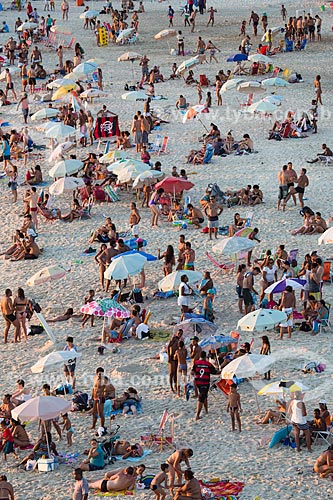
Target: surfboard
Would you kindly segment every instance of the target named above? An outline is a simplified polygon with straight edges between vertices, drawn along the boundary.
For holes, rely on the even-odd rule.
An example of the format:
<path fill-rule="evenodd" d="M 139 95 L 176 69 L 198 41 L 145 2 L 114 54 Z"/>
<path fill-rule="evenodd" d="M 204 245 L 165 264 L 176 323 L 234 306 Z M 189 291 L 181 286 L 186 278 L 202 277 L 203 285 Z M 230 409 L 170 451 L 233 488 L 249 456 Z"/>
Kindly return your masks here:
<path fill-rule="evenodd" d="M 275 445 L 279 443 L 289 435 L 292 429 L 292 425 L 287 425 L 289 426 L 284 427 L 278 431 L 274 433 L 270 443 L 269 444 L 269 448 L 273 448 Z"/>

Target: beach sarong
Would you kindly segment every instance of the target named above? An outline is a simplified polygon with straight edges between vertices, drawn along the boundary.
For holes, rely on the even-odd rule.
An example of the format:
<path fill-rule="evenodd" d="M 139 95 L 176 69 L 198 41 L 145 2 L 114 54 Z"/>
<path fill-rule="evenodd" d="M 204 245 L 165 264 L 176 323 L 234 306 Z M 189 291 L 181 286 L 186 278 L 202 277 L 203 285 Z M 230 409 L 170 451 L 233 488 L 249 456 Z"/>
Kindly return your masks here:
<path fill-rule="evenodd" d="M 213 493 L 216 500 L 219 499 L 228 498 L 232 499 L 233 498 L 238 498 L 238 496 L 242 491 L 246 483 L 238 482 L 221 481 L 207 482 L 199 481 L 202 488 L 207 488 Z"/>
<path fill-rule="evenodd" d="M 97 490 L 93 492 L 93 495 L 104 497 L 109 497 L 128 496 L 133 496 L 135 491 L 136 490 L 124 490 L 120 491 L 108 492 L 104 493 L 98 490 Z"/>

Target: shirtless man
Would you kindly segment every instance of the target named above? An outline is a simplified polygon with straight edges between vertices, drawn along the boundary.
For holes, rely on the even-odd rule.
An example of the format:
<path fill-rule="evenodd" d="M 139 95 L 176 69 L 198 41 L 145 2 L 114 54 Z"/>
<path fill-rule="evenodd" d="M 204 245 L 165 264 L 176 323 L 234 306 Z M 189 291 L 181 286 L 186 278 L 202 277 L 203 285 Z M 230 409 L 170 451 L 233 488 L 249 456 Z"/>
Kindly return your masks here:
<path fill-rule="evenodd" d="M 251 16 L 249 21 L 249 25 L 250 25 L 252 21 L 254 36 L 257 36 L 257 31 L 259 22 L 259 18 L 258 14 L 253 11 L 251 11 Z"/>
<path fill-rule="evenodd" d="M 206 48 L 206 44 L 202 38 L 203 37 L 199 36 L 197 42 L 197 54 L 202 55 L 206 54 L 205 53 Z"/>
<path fill-rule="evenodd" d="M 194 271 L 195 251 L 191 248 L 191 244 L 190 242 L 186 242 L 185 244 L 184 259 L 184 270 L 189 270 Z"/>
<path fill-rule="evenodd" d="M 12 298 L 12 291 L 9 289 L 5 289 L 5 295 L 1 301 L 1 311 L 5 321 L 4 339 L 4 343 L 8 343 L 8 335 L 11 324 L 14 328 L 14 343 L 18 342 L 20 337 L 20 326 L 19 322 L 16 318 L 14 311 Z"/>
<path fill-rule="evenodd" d="M 285 178 L 287 183 L 288 191 L 289 191 L 291 187 L 294 187 L 294 183 L 297 182 L 297 174 L 295 170 L 293 169 L 292 162 L 288 162 L 287 167 L 288 167 L 286 172 L 285 173 Z M 294 200 L 294 204 L 296 207 L 296 198 L 295 194 L 292 194 L 293 202 Z"/>
<path fill-rule="evenodd" d="M 315 214 L 313 226 L 313 230 L 307 233 L 308 234 L 313 234 L 317 233 L 321 234 L 325 232 L 327 229 L 327 224 L 324 218 L 323 219 L 320 212 L 316 212 Z"/>
<path fill-rule="evenodd" d="M 180 397 L 181 382 L 181 378 L 183 378 L 184 386 L 184 396 L 186 396 L 186 390 L 187 368 L 187 349 L 186 349 L 183 341 L 179 341 L 177 350 L 176 351 L 174 355 L 174 359 L 177 360 L 178 367 L 177 384 L 177 396 Z"/>
<path fill-rule="evenodd" d="M 331 445 L 328 449 L 323 452 L 317 459 L 314 465 L 313 471 L 319 474 L 322 479 L 323 478 L 330 474 L 333 474 L 333 445 Z M 1 488 L 1 482 L 0 484 L 0 490 Z"/>
<path fill-rule="evenodd" d="M 288 338 L 291 338 L 291 335 L 293 323 L 293 309 L 295 308 L 296 302 L 295 295 L 291 286 L 286 286 L 284 293 L 283 291 L 279 309 L 285 312 L 287 316 L 286 322 L 281 323 L 280 328 L 280 339 L 283 339 L 283 328 L 287 327 L 288 334 Z"/>
<path fill-rule="evenodd" d="M 293 194 L 298 193 L 299 200 L 301 208 L 305 207 L 304 206 L 303 200 L 305 189 L 309 184 L 309 180 L 306 174 L 306 169 L 302 168 L 299 176 L 297 180 L 297 184 L 296 188 L 291 188 L 289 193 L 288 194 L 285 198 L 283 204 L 283 210 L 284 212 L 287 203 L 290 198 Z"/>
<path fill-rule="evenodd" d="M 287 165 L 283 165 L 282 170 L 278 173 L 279 191 L 277 208 L 279 211 L 281 202 L 285 199 L 288 193 L 287 179 L 287 175 L 286 174 L 288 166 Z"/>
<path fill-rule="evenodd" d="M 215 196 L 211 195 L 210 196 L 209 200 L 204 208 L 204 211 L 208 219 L 209 237 L 210 241 L 212 238 L 212 234 L 214 231 L 215 237 L 216 240 L 217 238 L 219 223 L 219 215 L 223 212 L 223 208 L 217 202 Z"/>
<path fill-rule="evenodd" d="M 111 471 L 105 474 L 105 479 L 89 482 L 89 489 L 98 489 L 104 493 L 115 491 L 129 490 L 135 488 L 136 473 L 134 467 L 128 467 L 115 474 Z"/>
<path fill-rule="evenodd" d="M 8 92 L 10 89 L 15 100 L 17 100 L 17 96 L 14 89 L 14 85 L 12 79 L 12 77 L 10 73 L 9 68 L 6 68 L 5 73 L 6 88 L 4 93 L 5 95 L 6 100 L 7 98 Z"/>
<path fill-rule="evenodd" d="M 254 267 L 253 269 L 245 273 L 243 281 L 243 297 L 245 308 L 245 314 L 247 314 L 251 311 L 254 304 L 254 300 L 252 294 L 258 295 L 258 292 L 254 288 L 254 277 L 261 273 L 260 267 Z"/>
<path fill-rule="evenodd" d="M 141 217 L 137 208 L 136 203 L 132 202 L 130 205 L 131 212 L 130 213 L 129 222 L 131 229 L 133 237 L 138 238 L 138 225 L 141 219 Z"/>
<path fill-rule="evenodd" d="M 7 481 L 7 477 L 4 475 L 0 475 L 0 499 L 5 500 L 14 500 L 14 491 L 12 485 Z"/>
<path fill-rule="evenodd" d="M 167 494 L 166 490 L 168 489 L 168 476 L 167 476 L 169 469 L 169 465 L 165 463 L 160 465 L 160 469 L 161 467 L 161 472 L 156 475 L 153 479 L 151 483 L 150 488 L 154 493 L 156 497 L 156 500 L 164 500 Z M 164 483 L 164 487 L 162 487 L 163 482 Z"/>
<path fill-rule="evenodd" d="M 178 252 L 178 262 L 176 270 L 182 270 L 184 266 L 184 257 L 185 247 L 185 237 L 184 235 L 180 235 L 179 237 Z"/>
<path fill-rule="evenodd" d="M 93 407 L 92 411 L 93 417 L 93 421 L 92 425 L 89 429 L 95 429 L 97 423 L 98 417 L 100 417 L 101 427 L 104 427 L 105 421 L 104 413 L 105 391 L 105 385 L 104 368 L 97 368 L 96 373 L 94 380 L 94 384 L 92 390 Z"/>
<path fill-rule="evenodd" d="M 197 229 L 201 228 L 201 224 L 204 222 L 204 218 L 202 213 L 200 209 L 195 207 L 191 204 L 187 204 L 188 213 L 187 217 L 195 227 Z"/>
<path fill-rule="evenodd" d="M 187 108 L 189 105 L 186 100 L 186 98 L 182 95 L 181 94 L 175 104 L 176 108 L 179 109 L 183 110 Z"/>
<path fill-rule="evenodd" d="M 174 481 L 177 475 L 177 482 L 179 486 L 181 485 L 183 472 L 181 468 L 181 463 L 184 462 L 187 469 L 191 469 L 189 460 L 193 455 L 193 449 L 180 449 L 173 452 L 168 458 L 166 462 L 169 466 L 169 478 L 170 488 L 173 488 L 175 486 Z"/>
<path fill-rule="evenodd" d="M 27 195 L 25 198 L 25 202 L 29 203 L 29 209 L 35 229 L 37 229 L 38 224 L 37 213 L 37 208 L 38 196 L 36 187 L 32 186 L 30 189 L 27 193 Z"/>

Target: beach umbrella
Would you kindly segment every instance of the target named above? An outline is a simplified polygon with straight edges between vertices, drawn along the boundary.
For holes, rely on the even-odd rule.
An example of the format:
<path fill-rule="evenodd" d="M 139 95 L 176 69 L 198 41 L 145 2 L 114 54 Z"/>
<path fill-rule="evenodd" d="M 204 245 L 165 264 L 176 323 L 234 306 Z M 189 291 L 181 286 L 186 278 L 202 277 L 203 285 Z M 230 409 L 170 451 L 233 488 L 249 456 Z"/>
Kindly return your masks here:
<path fill-rule="evenodd" d="M 51 26 L 50 30 L 52 33 L 66 35 L 70 35 L 73 33 L 67 29 L 69 28 L 62 25 L 54 25 L 52 26 Z"/>
<path fill-rule="evenodd" d="M 212 247 L 213 252 L 226 255 L 235 255 L 240 252 L 245 252 L 251 250 L 255 245 L 254 241 L 247 238 L 238 237 L 234 235 L 233 237 L 227 238 L 221 240 L 216 244 Z"/>
<path fill-rule="evenodd" d="M 276 96 L 271 94 L 267 96 L 263 97 L 265 98 L 260 99 L 265 102 L 268 102 L 277 106 L 280 106 L 282 102 L 283 98 L 282 96 Z"/>
<path fill-rule="evenodd" d="M 333 242 L 333 227 L 332 227 L 328 229 L 323 233 L 322 233 L 318 239 L 318 244 L 321 245 L 332 244 Z"/>
<path fill-rule="evenodd" d="M 265 289 L 265 293 L 268 294 L 281 293 L 285 290 L 286 286 L 290 286 L 295 290 L 303 290 L 306 283 L 306 279 L 293 278 L 289 278 L 291 279 L 282 279 L 274 283 L 267 288 Z"/>
<path fill-rule="evenodd" d="M 123 94 L 122 94 L 121 98 L 124 100 L 129 101 L 143 101 L 147 100 L 149 96 L 144 93 L 145 92 L 139 91 L 130 91 L 132 92 L 127 92 Z"/>
<path fill-rule="evenodd" d="M 56 163 L 49 171 L 49 173 L 50 177 L 57 178 L 68 176 L 69 176 L 78 172 L 82 168 L 84 164 L 80 160 L 70 159 L 66 159 L 68 160 L 63 160 Z"/>
<path fill-rule="evenodd" d="M 108 95 L 107 93 L 98 89 L 92 89 L 92 88 L 86 90 L 80 94 L 80 98 L 92 98 L 103 97 L 107 97 Z"/>
<path fill-rule="evenodd" d="M 48 138 L 56 138 L 67 137 L 71 136 L 76 135 L 76 129 L 73 127 L 66 125 L 61 122 L 57 122 L 59 123 L 56 123 L 46 131 L 45 136 Z"/>
<path fill-rule="evenodd" d="M 82 178 L 68 177 L 62 177 L 52 184 L 49 188 L 49 190 L 50 194 L 55 195 L 60 195 L 66 192 L 70 192 L 74 191 L 79 188 L 85 186 L 85 184 Z"/>
<path fill-rule="evenodd" d="M 32 115 L 31 118 L 32 121 L 35 121 L 43 119 L 47 119 L 56 117 L 59 113 L 59 110 L 54 108 L 43 108 Z M 53 122 L 52 122 L 53 124 L 55 123 Z"/>
<path fill-rule="evenodd" d="M 92 63 L 85 62 L 81 63 L 73 69 L 74 76 L 76 74 L 78 74 L 89 75 L 93 73 L 97 70 L 98 66 L 96 63 Z"/>
<path fill-rule="evenodd" d="M 113 257 L 112 256 L 112 260 L 114 260 L 122 256 L 130 255 L 139 254 L 145 257 L 148 262 L 154 261 L 158 260 L 157 257 L 153 255 L 140 250 L 141 251 L 135 250 L 129 250 L 131 251 L 124 252 Z"/>
<path fill-rule="evenodd" d="M 240 229 L 233 235 L 239 237 L 247 238 L 249 234 L 253 231 L 253 228 L 251 227 L 244 227 Z"/>
<path fill-rule="evenodd" d="M 183 123 L 186 123 L 186 121 L 191 120 L 197 117 L 198 115 L 199 114 L 204 112 L 205 109 L 206 111 L 206 106 L 202 105 L 196 105 L 192 106 L 188 109 L 183 117 Z"/>
<path fill-rule="evenodd" d="M 228 90 L 232 90 L 238 87 L 239 84 L 244 82 L 245 81 L 244 78 L 240 78 L 236 77 L 238 78 L 233 78 L 229 80 L 228 80 L 223 84 L 221 88 L 220 93 L 223 92 L 223 93 L 227 91 Z"/>
<path fill-rule="evenodd" d="M 91 19 L 95 18 L 99 15 L 99 11 L 94 10 L 90 9 L 80 14 L 79 18 L 82 19 Z"/>
<path fill-rule="evenodd" d="M 67 142 L 60 143 L 51 153 L 48 159 L 48 162 L 53 162 L 58 160 L 62 158 L 64 154 L 72 149 L 75 145 L 75 143 L 70 141 L 65 141 Z"/>
<path fill-rule="evenodd" d="M 132 62 L 136 60 L 140 60 L 142 57 L 142 55 L 136 52 L 127 52 L 118 57 L 118 62 Z"/>
<path fill-rule="evenodd" d="M 38 24 L 33 22 L 28 21 L 24 21 L 17 29 L 17 31 L 21 31 L 28 30 L 26 31 L 32 30 L 38 28 Z"/>
<path fill-rule="evenodd" d="M 154 35 L 154 39 L 159 40 L 168 39 L 176 36 L 176 30 L 172 29 L 165 29 Z"/>
<path fill-rule="evenodd" d="M 31 373 L 38 374 L 48 372 L 64 364 L 73 364 L 75 361 L 75 359 L 80 357 L 83 355 L 81 353 L 71 350 L 69 351 L 55 351 L 50 353 L 44 357 L 39 359 L 31 368 Z"/>
<path fill-rule="evenodd" d="M 213 335 L 217 331 L 218 327 L 213 323 L 203 318 L 190 318 L 179 323 L 175 325 L 173 329 L 173 333 L 176 333 L 179 329 L 183 329 L 184 337 L 188 337 L 190 335 L 200 335 L 198 334 L 207 335 Z"/>
<path fill-rule="evenodd" d="M 135 28 L 127 28 L 127 29 L 120 31 L 116 39 L 116 43 L 118 43 L 126 39 L 131 37 L 135 32 L 136 31 Z"/>
<path fill-rule="evenodd" d="M 91 58 L 86 61 L 87 63 L 91 63 L 96 64 L 99 66 L 105 64 L 105 60 L 101 58 L 95 57 L 93 58 Z"/>
<path fill-rule="evenodd" d="M 227 60 L 227 62 L 235 62 L 244 61 L 248 59 L 248 56 L 245 54 L 241 53 L 237 53 L 233 55 L 228 57 Z"/>
<path fill-rule="evenodd" d="M 176 72 L 177 75 L 179 75 L 192 68 L 199 64 L 200 64 L 200 58 L 197 56 L 196 56 L 184 61 L 183 61 L 177 69 Z"/>
<path fill-rule="evenodd" d="M 184 179 L 177 177 L 166 177 L 155 185 L 155 189 L 158 189 L 163 188 L 166 193 L 171 193 L 175 196 L 176 193 L 178 193 L 192 189 L 195 185 L 193 183 Z"/>
<path fill-rule="evenodd" d="M 75 82 L 76 81 L 68 80 L 70 79 L 63 77 L 65 78 L 60 78 L 56 79 L 51 82 L 47 84 L 47 88 L 52 89 L 56 88 L 57 89 L 68 84 L 70 84 L 75 85 L 75 89 L 77 86 Z"/>
<path fill-rule="evenodd" d="M 120 150 L 114 150 L 116 151 L 111 151 L 105 154 L 100 158 L 99 157 L 99 162 L 103 164 L 110 164 L 117 161 L 129 159 L 130 156 L 128 152 Z"/>
<path fill-rule="evenodd" d="M 222 335 L 211 335 L 199 341 L 199 346 L 203 349 L 214 349 L 216 350 L 224 345 L 235 343 L 235 338 L 230 337 Z"/>
<path fill-rule="evenodd" d="M 286 313 L 282 311 L 271 309 L 258 309 L 249 313 L 239 320 L 237 326 L 241 331 L 260 332 L 273 329 L 277 325 L 282 322 L 286 321 L 287 317 Z"/>
<path fill-rule="evenodd" d="M 123 306 L 114 299 L 107 298 L 105 299 L 98 299 L 86 304 L 79 309 L 84 314 L 86 314 L 101 317 L 114 317 L 120 319 L 130 318 L 130 312 Z"/>
<path fill-rule="evenodd" d="M 124 256 L 121 254 L 117 259 L 113 259 L 111 263 L 104 273 L 105 279 L 110 280 L 112 279 L 117 280 L 127 279 L 129 275 L 130 276 L 135 276 L 141 272 L 147 260 L 145 257 L 138 252 L 134 254 L 129 254 Z"/>
<path fill-rule="evenodd" d="M 221 375 L 222 379 L 231 380 L 235 377 L 240 378 L 248 378 L 252 377 L 257 374 L 263 374 L 267 372 L 271 367 L 276 360 L 270 355 L 250 354 L 246 354 L 231 361 L 228 365 L 223 368 Z"/>
<path fill-rule="evenodd" d="M 252 94 L 265 92 L 263 91 L 267 90 L 262 86 L 260 82 L 254 81 L 245 81 L 247 82 L 240 83 L 237 87 L 237 91 L 241 93 Z"/>
<path fill-rule="evenodd" d="M 290 85 L 289 82 L 281 78 L 277 77 L 273 77 L 263 80 L 261 83 L 265 86 L 284 87 L 286 87 Z"/>
<path fill-rule="evenodd" d="M 64 85 L 63 85 L 57 89 L 55 93 L 52 96 L 51 100 L 54 101 L 63 97 L 69 93 L 73 90 L 75 90 L 77 87 L 76 83 L 68 83 Z"/>
<path fill-rule="evenodd" d="M 145 184 L 147 184 L 147 181 L 151 181 L 151 183 L 155 183 L 157 178 L 158 179 L 164 176 L 164 173 L 160 171 L 156 170 L 146 170 L 137 175 L 133 183 L 133 187 L 139 187 Z"/>
<path fill-rule="evenodd" d="M 60 279 L 66 275 L 66 273 L 71 270 L 62 266 L 58 264 L 54 265 L 51 265 L 40 270 L 31 277 L 26 283 L 29 286 L 37 286 L 42 284 L 48 282 L 54 281 Z"/>
<path fill-rule="evenodd" d="M 251 55 L 247 58 L 252 62 L 255 62 L 260 63 L 267 64 L 273 61 L 270 58 L 263 54 L 259 53 L 256 53 Z"/>
<path fill-rule="evenodd" d="M 121 183 L 126 183 L 136 179 L 139 174 L 143 172 L 143 167 L 133 165 L 129 165 L 129 166 L 125 168 L 121 171 L 116 174 L 118 178 L 118 182 Z M 146 167 L 147 169 L 147 165 L 146 163 Z"/>
<path fill-rule="evenodd" d="M 146 165 L 145 169 L 147 169 L 147 164 L 145 164 L 139 160 L 135 160 L 127 157 L 128 158 L 121 159 L 112 163 L 112 164 L 107 167 L 107 171 L 117 174 L 124 170 L 125 169 L 130 166 L 137 165 Z M 143 168 L 142 171 L 144 171 Z"/>
<path fill-rule="evenodd" d="M 273 38 L 279 34 L 282 34 L 284 32 L 284 28 L 279 26 L 277 27 L 269 28 L 271 32 L 271 34 Z M 267 30 L 263 36 L 262 37 L 261 41 L 264 42 L 266 41 L 266 37 L 268 34 L 268 28 Z"/>
<path fill-rule="evenodd" d="M 277 111 L 277 106 L 269 102 L 262 100 L 255 103 L 248 107 L 245 111 L 247 113 L 252 113 L 250 114 L 258 113 L 271 114 L 276 111 Z"/>
<path fill-rule="evenodd" d="M 195 284 L 199 283 L 202 279 L 202 273 L 197 271 L 181 270 L 179 271 L 175 271 L 166 276 L 161 280 L 159 281 L 158 286 L 159 290 L 164 292 L 176 290 L 178 289 L 181 282 L 181 276 L 186 275 L 188 278 L 190 284 Z"/>
<path fill-rule="evenodd" d="M 304 392 L 310 389 L 305 385 L 299 381 L 287 380 L 282 380 L 280 381 L 276 381 L 268 384 L 258 391 L 258 395 L 274 395 L 278 394 L 282 395 L 287 392 L 291 393 L 298 392 Z"/>
<path fill-rule="evenodd" d="M 10 70 L 9 71 L 10 75 L 14 76 L 15 74 L 20 72 L 20 68 L 19 68 L 15 66 L 10 66 L 9 68 L 5 68 Z M 3 70 L 0 74 L 0 81 L 5 80 L 6 78 L 6 74 L 7 74 L 6 70 Z"/>

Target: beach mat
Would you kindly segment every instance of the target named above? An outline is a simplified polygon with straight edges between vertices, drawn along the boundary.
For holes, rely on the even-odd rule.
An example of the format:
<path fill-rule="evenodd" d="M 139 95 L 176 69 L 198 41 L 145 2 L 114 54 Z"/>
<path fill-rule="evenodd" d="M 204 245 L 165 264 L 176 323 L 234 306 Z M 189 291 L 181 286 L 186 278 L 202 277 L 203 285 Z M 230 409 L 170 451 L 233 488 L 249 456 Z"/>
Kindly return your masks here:
<path fill-rule="evenodd" d="M 102 492 L 97 490 L 93 492 L 93 496 L 105 497 L 109 497 L 128 496 L 133 496 L 135 491 L 136 490 L 126 490 L 111 492 L 102 493 Z"/>
<path fill-rule="evenodd" d="M 202 489 L 208 489 L 213 493 L 215 500 L 227 500 L 237 499 L 239 494 L 241 493 L 246 483 L 240 482 L 233 482 L 216 480 L 216 481 L 211 480 L 206 482 L 202 481 L 199 481 Z"/>
<path fill-rule="evenodd" d="M 150 329 L 151 339 L 152 340 L 157 342 L 169 340 L 170 336 L 171 336 L 172 332 L 164 330 L 160 330 Z"/>
<path fill-rule="evenodd" d="M 137 462 L 141 461 L 146 457 L 152 453 L 152 450 L 146 449 L 148 450 L 144 450 L 144 452 L 142 456 L 140 457 L 130 457 L 126 459 L 123 459 L 121 455 L 115 457 L 117 461 L 120 460 L 124 460 L 132 462 Z"/>

